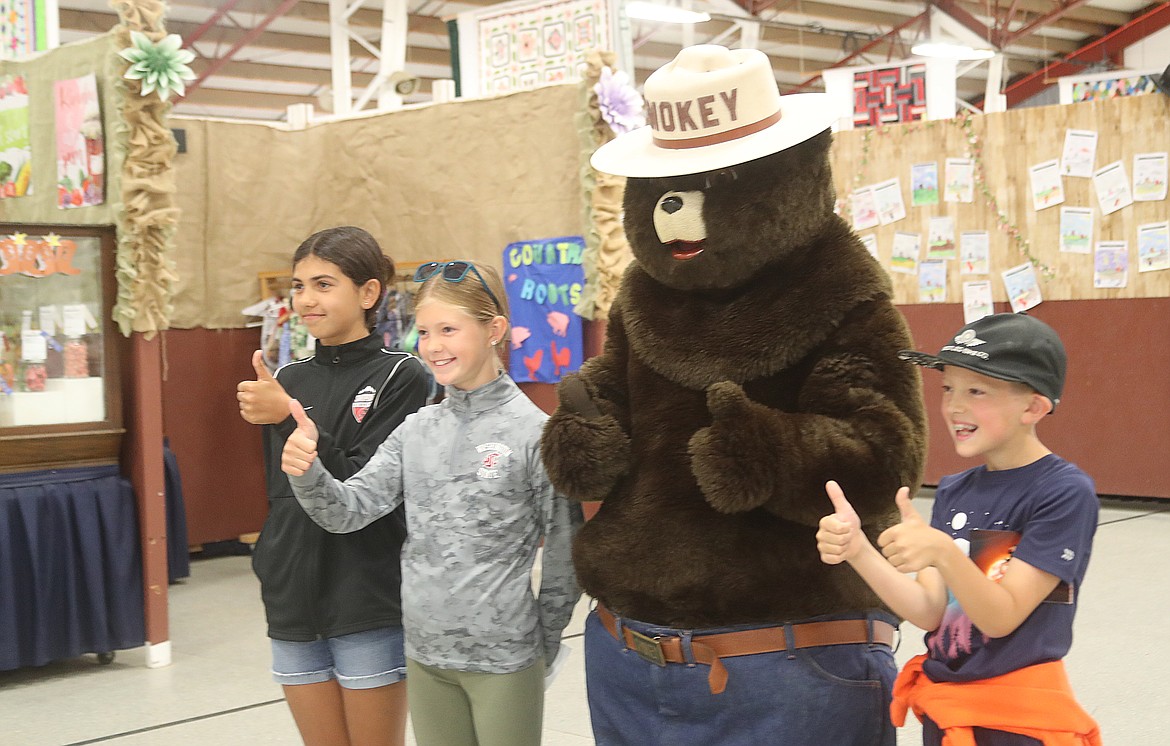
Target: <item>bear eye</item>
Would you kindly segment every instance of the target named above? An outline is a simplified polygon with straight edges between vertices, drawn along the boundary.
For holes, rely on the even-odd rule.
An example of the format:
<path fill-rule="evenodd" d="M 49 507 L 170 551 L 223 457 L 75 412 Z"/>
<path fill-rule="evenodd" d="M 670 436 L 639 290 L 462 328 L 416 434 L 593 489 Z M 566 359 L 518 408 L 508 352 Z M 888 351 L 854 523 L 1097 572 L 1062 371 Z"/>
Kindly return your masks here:
<path fill-rule="evenodd" d="M 734 168 L 728 168 L 710 172 L 705 174 L 703 189 L 705 191 L 715 187 L 723 187 L 734 183 L 738 178 L 738 171 Z"/>

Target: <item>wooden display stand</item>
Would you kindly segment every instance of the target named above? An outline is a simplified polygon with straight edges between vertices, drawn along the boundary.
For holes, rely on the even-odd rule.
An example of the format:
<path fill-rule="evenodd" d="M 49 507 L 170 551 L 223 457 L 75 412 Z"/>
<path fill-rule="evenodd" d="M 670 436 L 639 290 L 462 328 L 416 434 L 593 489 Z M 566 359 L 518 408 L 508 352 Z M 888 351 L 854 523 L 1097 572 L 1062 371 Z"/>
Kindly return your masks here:
<path fill-rule="evenodd" d="M 91 343 L 100 346 L 101 375 L 78 379 L 55 378 L 46 381 L 45 390 L 38 392 L 15 392 L 5 395 L 0 411 L 0 474 L 52 468 L 118 464 L 123 431 L 119 336 L 109 316 L 116 294 L 114 275 L 115 234 L 113 228 L 99 226 L 33 225 L 0 223 L 0 235 L 22 234 L 27 237 L 55 235 L 63 240 L 97 239 L 100 255 L 95 262 L 101 277 L 95 278 L 100 296 L 100 338 Z M 76 298 L 42 299 L 37 302 L 76 302 Z M 0 282 L 14 278 L 15 274 L 0 277 Z M 48 281 L 48 276 L 31 282 Z"/>

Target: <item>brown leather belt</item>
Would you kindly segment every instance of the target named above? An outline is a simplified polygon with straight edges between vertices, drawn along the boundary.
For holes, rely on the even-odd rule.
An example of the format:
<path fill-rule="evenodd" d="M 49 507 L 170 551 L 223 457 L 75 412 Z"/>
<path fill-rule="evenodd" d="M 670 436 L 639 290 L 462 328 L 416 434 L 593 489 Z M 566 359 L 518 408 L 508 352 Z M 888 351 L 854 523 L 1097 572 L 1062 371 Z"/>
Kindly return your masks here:
<path fill-rule="evenodd" d="M 709 681 L 710 691 L 714 694 L 723 693 L 729 675 L 719 658 L 789 650 L 783 625 L 718 634 L 694 636 L 691 641 L 694 662 L 710 665 Z M 845 644 L 882 644 L 893 648 L 895 626 L 880 620 L 852 619 L 792 624 L 793 649 Z M 650 637 L 624 626 L 619 638 L 615 615 L 599 603 L 597 610 L 600 620 L 612 636 L 648 662 L 664 667 L 666 663 L 692 663 L 685 657 L 681 637 Z"/>

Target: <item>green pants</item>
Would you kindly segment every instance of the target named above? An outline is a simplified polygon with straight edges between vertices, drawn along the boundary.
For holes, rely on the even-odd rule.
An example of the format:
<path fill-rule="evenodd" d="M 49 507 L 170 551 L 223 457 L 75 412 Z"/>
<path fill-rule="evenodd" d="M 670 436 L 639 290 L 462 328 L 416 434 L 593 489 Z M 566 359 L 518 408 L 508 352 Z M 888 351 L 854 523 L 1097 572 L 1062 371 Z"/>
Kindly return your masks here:
<path fill-rule="evenodd" d="M 418 746 L 539 746 L 541 740 L 544 688 L 544 664 L 541 660 L 523 671 L 506 674 L 455 671 L 428 666 L 407 658 L 407 692 L 412 726 Z"/>

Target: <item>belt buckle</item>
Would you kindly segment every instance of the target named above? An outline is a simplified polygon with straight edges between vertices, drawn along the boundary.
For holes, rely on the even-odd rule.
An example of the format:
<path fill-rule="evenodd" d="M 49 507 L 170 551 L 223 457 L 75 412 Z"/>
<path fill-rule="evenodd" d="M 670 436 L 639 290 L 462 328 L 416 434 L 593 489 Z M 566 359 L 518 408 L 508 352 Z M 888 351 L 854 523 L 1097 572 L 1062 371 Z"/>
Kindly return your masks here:
<path fill-rule="evenodd" d="M 635 653 L 645 660 L 660 667 L 665 667 L 666 662 L 659 638 L 657 637 L 652 638 L 627 627 L 626 630 L 632 636 L 633 650 Z"/>

